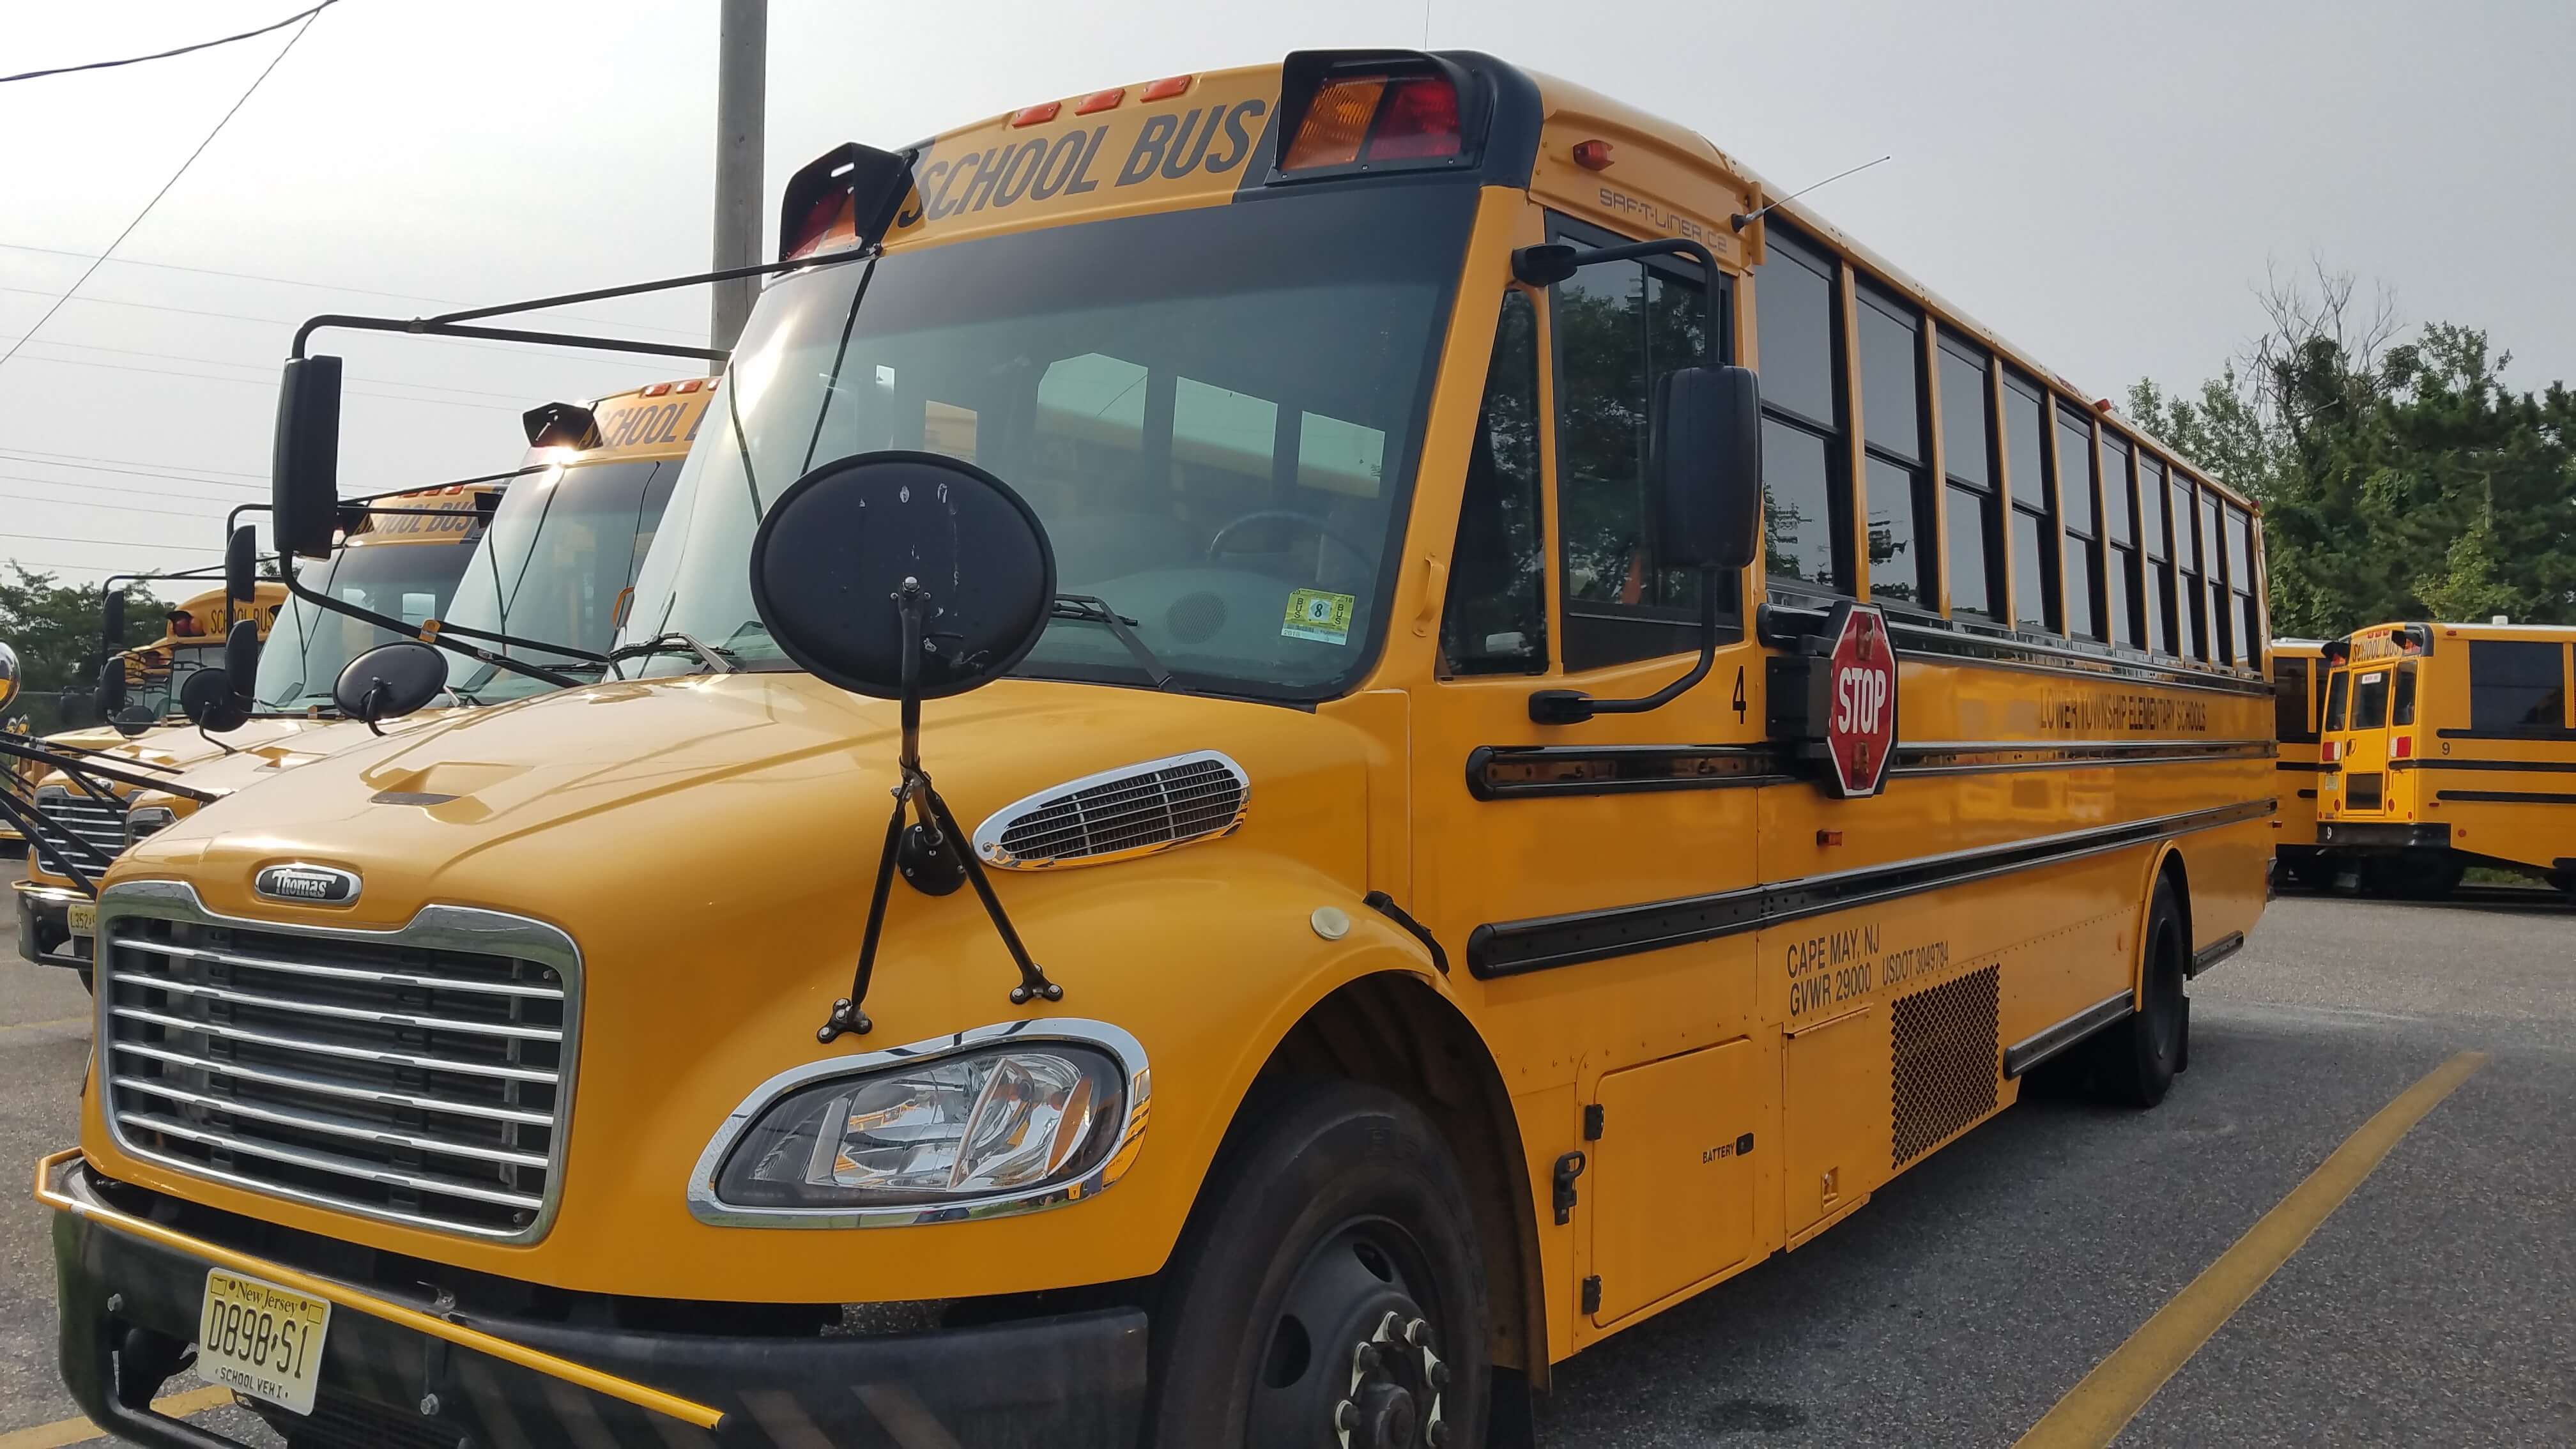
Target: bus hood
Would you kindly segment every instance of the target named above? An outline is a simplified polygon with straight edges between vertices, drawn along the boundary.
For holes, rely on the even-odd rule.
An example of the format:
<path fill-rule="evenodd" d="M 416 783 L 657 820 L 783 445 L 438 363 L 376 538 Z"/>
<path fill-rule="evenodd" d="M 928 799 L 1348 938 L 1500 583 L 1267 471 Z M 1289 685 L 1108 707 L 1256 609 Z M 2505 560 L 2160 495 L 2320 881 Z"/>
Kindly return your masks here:
<path fill-rule="evenodd" d="M 896 778 L 897 706 L 841 693 L 804 674 L 746 672 L 595 685 L 454 715 L 396 737 L 360 744 L 292 769 L 228 761 L 263 787 L 215 804 L 138 846 L 112 878 L 184 878 L 216 912 L 330 926 L 393 929 L 431 902 L 479 906 L 554 920 L 572 930 L 589 909 L 622 917 L 680 900 L 770 910 L 816 891 L 841 915 L 853 890 L 864 907 Z M 1351 727 L 1293 708 L 1091 685 L 1009 679 L 976 694 L 924 706 L 923 761 L 966 831 L 1006 804 L 1100 771 L 1198 750 L 1223 750 L 1250 774 L 1256 821 L 1325 810 L 1340 824 L 1299 838 L 1338 842 L 1317 865 L 1356 884 L 1365 870 L 1363 739 Z M 262 867 L 292 860 L 359 871 L 364 892 L 350 908 L 289 905 L 255 899 L 250 880 Z"/>
<path fill-rule="evenodd" d="M 197 790 L 226 796 L 287 770 L 300 767 L 377 738 L 361 721 L 317 719 L 284 721 L 296 728 L 278 732 L 255 744 L 235 743 L 235 753 L 201 761 L 172 777 L 173 783 Z M 406 733 L 443 719 L 451 710 L 429 710 L 379 724 L 386 735 Z M 148 790 L 134 797 L 137 805 L 170 805 L 176 797 Z M 183 813 L 196 807 L 193 802 L 184 802 Z"/>

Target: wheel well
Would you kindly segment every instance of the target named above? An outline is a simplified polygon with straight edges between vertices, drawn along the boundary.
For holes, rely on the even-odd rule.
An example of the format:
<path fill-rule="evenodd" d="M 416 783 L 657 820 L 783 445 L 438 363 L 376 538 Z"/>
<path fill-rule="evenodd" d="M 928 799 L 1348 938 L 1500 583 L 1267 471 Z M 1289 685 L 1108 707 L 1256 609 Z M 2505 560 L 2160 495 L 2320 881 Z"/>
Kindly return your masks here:
<path fill-rule="evenodd" d="M 2171 880 L 2179 913 L 2187 969 L 2190 956 L 2198 949 L 2192 923 L 2192 905 L 2186 863 L 2181 848 L 2177 845 L 2168 851 L 2159 866 L 2159 877 Z"/>
<path fill-rule="evenodd" d="M 1548 1363 L 1533 1211 L 1524 1153 L 1508 1094 L 1484 1043 L 1459 1011 L 1421 980 L 1401 973 L 1382 973 L 1354 980 L 1317 1003 L 1282 1040 L 1260 1072 L 1260 1079 L 1288 1076 L 1348 1078 L 1382 1086 L 1408 1099 L 1428 1115 L 1456 1154 L 1470 1190 L 1470 1207 L 1488 1270 L 1491 1309 L 1490 1354 L 1497 1367 L 1520 1369 L 1535 1387 L 1543 1384 Z"/>

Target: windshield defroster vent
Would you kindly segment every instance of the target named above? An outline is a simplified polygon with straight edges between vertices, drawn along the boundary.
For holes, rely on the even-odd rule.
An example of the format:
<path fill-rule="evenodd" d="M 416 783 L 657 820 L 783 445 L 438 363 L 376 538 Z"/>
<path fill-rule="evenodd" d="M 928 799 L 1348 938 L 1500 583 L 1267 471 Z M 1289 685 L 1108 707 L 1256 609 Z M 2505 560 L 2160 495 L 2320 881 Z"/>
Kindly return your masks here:
<path fill-rule="evenodd" d="M 981 861 L 995 868 L 1030 869 L 1108 863 L 1199 840 L 1223 837 L 1240 826 L 1248 809 L 1249 781 L 1244 769 L 1222 752 L 1202 751 L 1127 766 L 1074 780 L 1027 797 L 994 813 L 975 831 L 974 844 Z"/>

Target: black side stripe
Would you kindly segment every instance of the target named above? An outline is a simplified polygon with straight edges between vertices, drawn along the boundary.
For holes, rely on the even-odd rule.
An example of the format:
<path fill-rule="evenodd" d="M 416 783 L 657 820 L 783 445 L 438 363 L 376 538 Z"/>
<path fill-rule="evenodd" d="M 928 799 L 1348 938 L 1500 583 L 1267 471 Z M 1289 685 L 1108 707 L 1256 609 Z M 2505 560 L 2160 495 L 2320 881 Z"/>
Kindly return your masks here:
<path fill-rule="evenodd" d="M 2272 815 L 2278 800 L 2269 798 L 2200 810 L 1724 892 L 1477 926 L 1470 934 L 1466 952 L 1471 975 L 1486 980 L 1684 945 L 1867 904 L 1887 901 Z"/>
<path fill-rule="evenodd" d="M 2437 800 L 2455 802 L 2551 805 L 2576 805 L 2576 793 L 2553 792 L 2456 790 L 2442 790 L 2437 792 Z"/>
<path fill-rule="evenodd" d="M 2319 772 L 2330 768 L 2318 761 L 2305 761 L 2277 760 L 2275 766 L 2276 770 L 2298 772 Z"/>
<path fill-rule="evenodd" d="M 2476 758 L 2423 757 L 2389 761 L 2388 768 L 2393 771 L 2414 770 L 2445 770 L 2561 773 L 2576 773 L 2576 760 L 2523 761 Z"/>
<path fill-rule="evenodd" d="M 2015 1078 L 2081 1042 L 2103 1028 L 2130 1015 L 2134 1009 L 2133 993 L 2126 989 L 2012 1045 L 2003 1052 L 2002 1069 L 2005 1078 Z"/>
<path fill-rule="evenodd" d="M 1481 801 L 1549 796 L 1619 794 L 1788 784 L 1801 780 L 1787 751 L 1776 745 L 1651 744 L 1622 746 L 1479 746 L 1467 757 L 1466 782 L 1471 795 Z M 1920 742 L 1898 744 L 1894 775 L 1912 777 L 2266 758 L 2277 748 L 2271 740 L 2152 740 Z"/>
<path fill-rule="evenodd" d="M 2478 728 L 2441 728 L 2436 730 L 2437 738 L 2508 741 L 2576 742 L 2576 729 L 2545 725 L 2521 725 Z"/>
<path fill-rule="evenodd" d="M 2246 938 L 2242 932 L 2230 934 L 2196 953 L 2186 967 L 2186 976 L 2194 978 L 2234 955 L 2245 945 Z"/>

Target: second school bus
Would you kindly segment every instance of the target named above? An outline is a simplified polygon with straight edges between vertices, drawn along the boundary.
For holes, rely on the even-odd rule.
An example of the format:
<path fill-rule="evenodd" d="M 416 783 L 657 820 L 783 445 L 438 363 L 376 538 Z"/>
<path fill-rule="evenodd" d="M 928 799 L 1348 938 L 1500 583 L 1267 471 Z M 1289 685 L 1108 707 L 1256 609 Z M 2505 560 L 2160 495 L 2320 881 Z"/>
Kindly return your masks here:
<path fill-rule="evenodd" d="M 2372 625 L 2326 645 L 2318 841 L 2331 860 L 2353 862 L 2369 886 L 2406 894 L 2447 895 L 2472 865 L 2510 870 L 2576 893 L 2576 720 L 2570 713 L 2570 650 L 2576 647 L 2576 627 L 2418 623 Z"/>
<path fill-rule="evenodd" d="M 49 1159 L 68 1382 L 98 1416 L 255 1297 L 300 1329 L 260 1363 L 262 1412 L 328 1444 L 427 1432 L 658 1441 L 717 1424 L 741 1442 L 1377 1446 L 1506 1442 L 1553 1364 L 1855 1214 L 1886 1181 L 2013 1102 L 2032 1069 L 2064 1061 L 2117 1100 L 2154 1104 L 2183 1063 L 2186 978 L 2231 952 L 2261 913 L 2275 784 L 2258 524 L 2251 507 L 1814 216 L 1774 193 L 1705 140 L 1592 92 L 1471 53 L 1329 52 L 1045 101 L 893 155 L 846 147 L 790 183 L 780 236 L 815 259 L 761 297 L 636 588 L 626 639 L 679 639 L 650 678 L 564 691 L 349 750 L 215 804 L 136 847 L 104 891 L 97 1061 L 78 1147 Z M 1054 994 L 1022 990 L 974 895 L 895 886 L 860 1033 L 844 1027 L 895 759 L 898 706 L 842 693 L 790 663 L 748 588 L 754 524 L 800 473 L 887 448 L 967 458 L 1023 496 L 1052 541 L 1062 605 L 1013 678 L 922 707 L 922 751 Z M 1710 480 L 1658 395 L 1750 397 L 1700 364 L 1759 368 L 1760 472 Z M 1750 566 L 1708 574 L 1664 505 L 1687 477 L 1710 508 L 1769 502 Z M 358 1124 L 384 1090 L 402 1093 L 388 1134 Z M 403 1052 L 400 1081 L 334 1047 Z M 1894 705 L 1892 759 L 1861 727 Z M 351 1024 L 368 1001 L 407 1024 Z"/>

